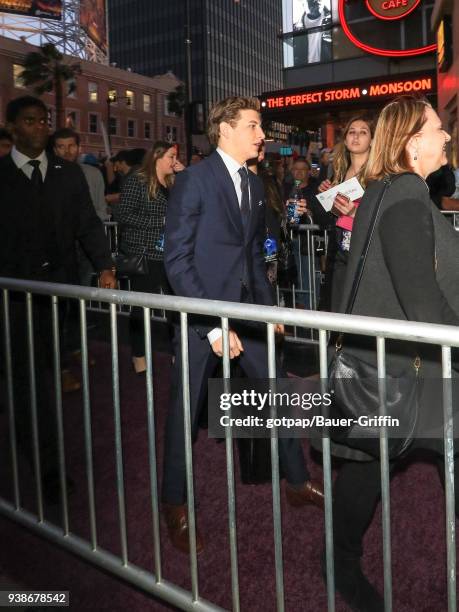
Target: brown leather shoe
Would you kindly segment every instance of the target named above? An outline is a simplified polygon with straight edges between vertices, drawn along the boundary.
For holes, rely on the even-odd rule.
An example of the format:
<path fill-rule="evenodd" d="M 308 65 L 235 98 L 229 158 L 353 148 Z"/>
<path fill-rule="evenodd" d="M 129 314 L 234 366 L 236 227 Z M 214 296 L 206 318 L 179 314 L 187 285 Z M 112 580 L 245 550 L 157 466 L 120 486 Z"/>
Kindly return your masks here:
<path fill-rule="evenodd" d="M 188 514 L 187 505 L 181 505 L 163 504 L 163 513 L 168 530 L 169 536 L 172 543 L 179 550 L 188 554 L 190 553 L 189 540 L 189 535 Z M 196 549 L 198 554 L 202 552 L 204 548 L 203 540 L 197 528 L 196 529 Z"/>
<path fill-rule="evenodd" d="M 311 504 L 323 509 L 324 505 L 324 498 L 323 485 L 317 481 L 310 480 L 303 485 L 297 488 L 289 484 L 286 485 L 286 497 L 289 504 L 294 507 L 299 507 Z"/>
<path fill-rule="evenodd" d="M 68 393 L 72 392 L 77 391 L 81 388 L 81 383 L 70 370 L 66 369 L 61 371 L 62 389 L 62 393 Z"/>

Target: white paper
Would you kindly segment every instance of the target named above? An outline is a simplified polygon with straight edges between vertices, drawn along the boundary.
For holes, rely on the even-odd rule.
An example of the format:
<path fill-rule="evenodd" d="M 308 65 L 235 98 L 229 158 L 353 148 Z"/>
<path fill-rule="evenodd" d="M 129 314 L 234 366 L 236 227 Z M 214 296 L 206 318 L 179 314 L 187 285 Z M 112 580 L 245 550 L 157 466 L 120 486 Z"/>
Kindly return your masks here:
<path fill-rule="evenodd" d="M 350 179 L 335 186 L 324 192 L 317 194 L 317 198 L 323 207 L 327 212 L 331 210 L 334 200 L 338 193 L 347 196 L 352 202 L 362 197 L 364 193 L 363 189 L 356 177 Z"/>

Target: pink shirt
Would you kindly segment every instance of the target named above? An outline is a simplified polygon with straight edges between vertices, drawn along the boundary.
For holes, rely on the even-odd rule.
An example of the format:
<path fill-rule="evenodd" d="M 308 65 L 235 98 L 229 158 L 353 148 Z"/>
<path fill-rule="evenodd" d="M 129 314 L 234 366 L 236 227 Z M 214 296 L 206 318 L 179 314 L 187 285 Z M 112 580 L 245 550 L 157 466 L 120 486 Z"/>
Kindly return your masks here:
<path fill-rule="evenodd" d="M 336 226 L 348 231 L 352 231 L 353 227 L 353 225 L 354 217 L 347 215 L 343 215 L 338 218 L 338 219 L 336 223 Z M 359 206 L 361 200 L 359 199 L 358 199 L 353 202 L 356 208 Z"/>

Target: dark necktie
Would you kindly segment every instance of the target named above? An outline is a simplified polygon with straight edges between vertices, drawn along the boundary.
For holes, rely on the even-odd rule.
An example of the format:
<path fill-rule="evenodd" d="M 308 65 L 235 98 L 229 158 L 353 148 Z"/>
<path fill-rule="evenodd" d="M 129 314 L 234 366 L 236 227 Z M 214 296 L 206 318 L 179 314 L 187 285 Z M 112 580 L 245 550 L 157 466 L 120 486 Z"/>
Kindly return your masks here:
<path fill-rule="evenodd" d="M 39 166 L 40 166 L 40 160 L 31 160 L 27 163 L 34 168 L 30 179 L 32 184 L 34 188 L 39 192 L 42 187 L 43 183 L 42 176 Z"/>
<path fill-rule="evenodd" d="M 250 210 L 249 187 L 249 181 L 247 169 L 245 167 L 241 167 L 238 171 L 241 178 L 241 205 L 240 207 L 243 226 L 246 231 L 250 217 Z"/>

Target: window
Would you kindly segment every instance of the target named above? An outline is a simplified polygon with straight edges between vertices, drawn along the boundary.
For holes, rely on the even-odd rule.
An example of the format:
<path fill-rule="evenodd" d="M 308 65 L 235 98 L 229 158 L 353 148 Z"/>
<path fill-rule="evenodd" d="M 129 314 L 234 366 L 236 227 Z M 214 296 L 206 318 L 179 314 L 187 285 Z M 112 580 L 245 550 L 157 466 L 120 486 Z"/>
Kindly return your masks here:
<path fill-rule="evenodd" d="M 112 135 L 117 135 L 118 128 L 117 127 L 118 124 L 117 119 L 116 117 L 110 117 L 109 120 L 109 134 Z"/>
<path fill-rule="evenodd" d="M 144 138 L 146 139 L 150 139 L 151 137 L 151 126 L 150 122 L 145 122 L 144 127 Z"/>
<path fill-rule="evenodd" d="M 143 111 L 146 113 L 150 113 L 151 111 L 151 96 L 146 94 L 143 94 Z"/>
<path fill-rule="evenodd" d="M 19 88 L 23 88 L 25 87 L 21 78 L 20 75 L 23 72 L 24 68 L 22 65 L 17 64 L 13 64 L 13 77 L 14 87 Z"/>
<path fill-rule="evenodd" d="M 65 121 L 65 125 L 67 128 L 74 129 L 79 129 L 79 126 L 78 115 L 77 111 L 68 111 L 66 115 Z"/>
<path fill-rule="evenodd" d="M 127 121 L 127 136 L 130 137 L 135 137 L 135 121 L 130 119 L 130 120 Z"/>
<path fill-rule="evenodd" d="M 117 103 L 117 90 L 115 89 L 109 89 L 107 95 L 107 100 L 110 104 L 111 105 L 116 105 Z"/>
<path fill-rule="evenodd" d="M 177 128 L 175 127 L 169 126 L 165 126 L 165 138 L 167 142 L 174 143 L 177 141 Z"/>
<path fill-rule="evenodd" d="M 125 94 L 126 98 L 126 104 L 130 109 L 134 109 L 135 107 L 135 95 L 133 91 L 131 90 L 126 90 Z"/>
<path fill-rule="evenodd" d="M 164 115 L 167 116 L 176 116 L 176 113 L 173 112 L 169 110 L 169 104 L 167 96 L 165 97 L 164 98 Z"/>
<path fill-rule="evenodd" d="M 98 87 L 97 83 L 92 82 L 88 82 L 88 98 L 89 102 L 97 103 L 98 101 Z"/>
<path fill-rule="evenodd" d="M 89 116 L 89 132 L 92 133 L 97 133 L 98 131 L 98 117 L 96 114 L 90 113 Z"/>

